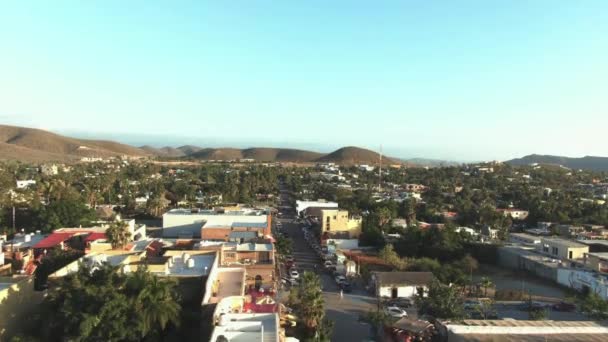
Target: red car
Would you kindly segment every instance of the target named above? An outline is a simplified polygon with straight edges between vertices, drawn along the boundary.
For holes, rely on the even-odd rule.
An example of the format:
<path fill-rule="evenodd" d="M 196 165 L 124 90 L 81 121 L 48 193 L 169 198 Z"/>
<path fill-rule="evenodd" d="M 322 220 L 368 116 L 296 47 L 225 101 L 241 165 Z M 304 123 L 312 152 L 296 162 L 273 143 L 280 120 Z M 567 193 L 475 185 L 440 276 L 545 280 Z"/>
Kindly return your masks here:
<path fill-rule="evenodd" d="M 554 311 L 568 312 L 572 312 L 576 310 L 576 305 L 571 303 L 561 302 L 560 303 L 554 304 L 552 307 Z"/>

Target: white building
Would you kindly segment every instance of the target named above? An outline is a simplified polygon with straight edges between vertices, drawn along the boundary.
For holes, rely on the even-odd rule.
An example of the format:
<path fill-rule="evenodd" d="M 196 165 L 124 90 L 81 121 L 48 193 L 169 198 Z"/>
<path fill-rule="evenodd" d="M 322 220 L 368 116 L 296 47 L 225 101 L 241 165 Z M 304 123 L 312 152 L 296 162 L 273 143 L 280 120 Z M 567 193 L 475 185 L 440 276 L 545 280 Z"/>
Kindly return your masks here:
<path fill-rule="evenodd" d="M 24 189 L 36 184 L 36 181 L 34 180 L 18 180 L 17 182 L 16 180 L 16 185 L 17 189 Z"/>
<path fill-rule="evenodd" d="M 433 277 L 432 272 L 373 272 L 371 278 L 372 284 L 376 291 L 376 296 L 380 297 L 395 298 L 411 298 L 417 294 L 419 288 L 428 289 L 428 285 L 432 281 Z"/>
<path fill-rule="evenodd" d="M 268 219 L 267 213 L 263 210 L 242 208 L 241 210 L 219 212 L 212 210 L 173 209 L 163 214 L 163 237 L 193 237 L 200 238 L 203 226 L 210 229 L 232 227 L 246 226 L 252 224 L 267 225 Z"/>
<path fill-rule="evenodd" d="M 224 314 L 220 314 L 212 335 L 210 341 L 217 341 L 220 336 L 225 337 L 227 341 L 234 342 L 265 341 L 263 342 L 279 342 L 279 318 L 277 313 L 228 313 Z"/>
<path fill-rule="evenodd" d="M 334 202 L 329 202 L 322 199 L 320 199 L 316 201 L 305 201 L 297 200 L 296 203 L 296 210 L 298 214 L 298 215 L 305 211 L 308 207 L 332 208 L 338 208 L 338 203 Z"/>

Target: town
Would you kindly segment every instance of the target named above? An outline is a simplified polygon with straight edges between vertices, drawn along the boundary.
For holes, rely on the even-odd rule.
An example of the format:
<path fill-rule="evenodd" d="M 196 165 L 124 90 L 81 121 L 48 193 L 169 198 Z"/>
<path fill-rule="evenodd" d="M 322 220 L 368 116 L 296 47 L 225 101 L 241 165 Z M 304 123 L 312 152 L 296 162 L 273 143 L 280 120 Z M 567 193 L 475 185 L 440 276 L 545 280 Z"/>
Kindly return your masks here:
<path fill-rule="evenodd" d="M 149 158 L 111 157 L 67 163 L 32 163 L 4 162 L 0 167 L 1 203 L 0 234 L 0 341 L 27 341 L 99 340 L 108 341 L 171 340 L 200 341 L 493 341 L 500 340 L 535 341 L 549 337 L 551 341 L 601 341 L 608 336 L 608 183 L 608 174 L 543 164 L 517 166 L 499 162 L 430 167 L 375 163 L 365 164 L 257 162 L 253 160 L 210 161 L 169 163 Z"/>

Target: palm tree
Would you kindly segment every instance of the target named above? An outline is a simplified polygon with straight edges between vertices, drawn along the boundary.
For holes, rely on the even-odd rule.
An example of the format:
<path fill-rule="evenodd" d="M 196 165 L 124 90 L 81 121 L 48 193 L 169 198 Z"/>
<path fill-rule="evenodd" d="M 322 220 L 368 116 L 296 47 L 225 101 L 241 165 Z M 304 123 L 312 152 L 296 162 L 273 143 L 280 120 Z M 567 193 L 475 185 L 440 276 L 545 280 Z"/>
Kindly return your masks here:
<path fill-rule="evenodd" d="M 484 297 L 487 297 L 487 290 L 494 285 L 490 278 L 486 277 L 482 277 L 481 281 L 481 285 L 484 289 Z"/>
<path fill-rule="evenodd" d="M 157 329 L 160 331 L 164 330 L 169 323 L 179 326 L 180 319 L 181 306 L 178 302 L 174 292 L 175 282 L 171 280 L 159 278 L 146 272 L 146 276 L 147 280 L 137 299 L 137 305 L 140 309 L 139 311 L 141 316 L 142 332 L 143 336 Z"/>
<path fill-rule="evenodd" d="M 324 306 L 324 299 L 322 291 L 320 278 L 316 273 L 306 271 L 302 276 L 301 284 L 299 290 L 299 313 L 306 327 L 312 331 L 320 325 L 325 315 Z"/>
<path fill-rule="evenodd" d="M 160 212 L 165 208 L 167 204 L 167 200 L 164 198 L 164 194 L 159 195 L 161 196 L 155 196 L 149 199 L 148 200 L 147 205 L 147 209 L 150 214 L 156 217 L 160 216 Z"/>
<path fill-rule="evenodd" d="M 123 221 L 115 221 L 107 228 L 105 234 L 108 240 L 111 244 L 113 249 L 119 248 L 123 248 L 128 242 L 130 237 L 131 237 L 131 233 L 129 232 L 127 223 Z"/>

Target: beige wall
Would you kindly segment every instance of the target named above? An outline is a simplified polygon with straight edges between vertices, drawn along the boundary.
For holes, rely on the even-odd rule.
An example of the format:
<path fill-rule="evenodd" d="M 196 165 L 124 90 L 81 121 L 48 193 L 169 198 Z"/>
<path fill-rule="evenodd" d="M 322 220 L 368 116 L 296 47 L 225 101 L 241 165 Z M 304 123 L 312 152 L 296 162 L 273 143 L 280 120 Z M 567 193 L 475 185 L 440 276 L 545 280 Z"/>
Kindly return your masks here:
<path fill-rule="evenodd" d="M 580 246 L 573 246 L 566 241 L 555 240 L 545 239 L 541 239 L 541 243 L 537 246 L 537 250 L 542 253 L 557 259 L 565 260 L 570 259 L 575 259 L 584 258 L 584 254 L 589 252 L 589 247 L 584 245 Z"/>
<path fill-rule="evenodd" d="M 25 320 L 28 314 L 34 310 L 42 300 L 42 292 L 34 292 L 34 281 L 33 277 L 29 277 L 11 285 L 9 288 L 0 291 L 0 341 L 4 340 L 11 335 L 21 330 L 22 324 Z M 1 283 L 3 278 L 0 278 Z"/>
<path fill-rule="evenodd" d="M 360 219 L 350 218 L 348 211 L 344 210 L 328 209 L 322 209 L 320 218 L 322 225 L 322 231 L 323 233 L 327 232 L 331 234 L 335 232 L 349 232 L 351 238 L 355 238 L 359 236 L 361 232 L 362 220 Z"/>

